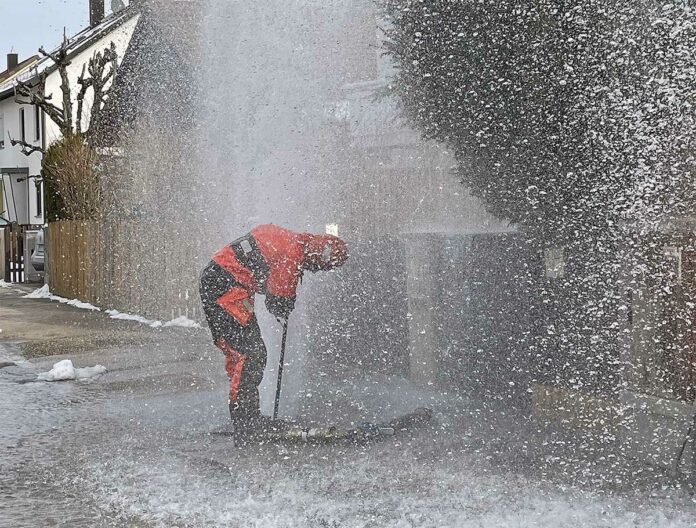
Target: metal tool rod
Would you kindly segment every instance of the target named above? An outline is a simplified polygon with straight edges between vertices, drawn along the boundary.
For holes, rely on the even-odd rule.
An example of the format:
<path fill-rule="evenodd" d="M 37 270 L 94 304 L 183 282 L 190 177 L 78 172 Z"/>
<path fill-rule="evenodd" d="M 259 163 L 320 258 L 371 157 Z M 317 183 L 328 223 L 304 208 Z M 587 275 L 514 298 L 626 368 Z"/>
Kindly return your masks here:
<path fill-rule="evenodd" d="M 284 364 L 284 356 L 285 352 L 287 335 L 288 327 L 288 319 L 286 319 L 284 323 L 283 332 L 280 355 L 278 373 L 276 392 L 275 399 L 273 416 L 273 420 L 277 419 L 280 397 L 282 381 L 283 370 Z"/>

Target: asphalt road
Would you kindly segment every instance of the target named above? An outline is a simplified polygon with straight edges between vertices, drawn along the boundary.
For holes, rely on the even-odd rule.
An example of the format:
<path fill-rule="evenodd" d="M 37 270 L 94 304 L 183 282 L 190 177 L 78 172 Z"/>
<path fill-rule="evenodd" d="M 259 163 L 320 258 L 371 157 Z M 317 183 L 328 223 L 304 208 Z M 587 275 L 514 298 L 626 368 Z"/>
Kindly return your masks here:
<path fill-rule="evenodd" d="M 0 341 L 0 362 L 16 362 L 0 371 L 0 526 L 97 526 L 420 527 L 693 527 L 696 523 L 696 503 L 686 490 L 618 462 L 607 462 L 602 452 L 583 444 L 569 445 L 567 438 L 538 428 L 508 412 L 463 399 L 458 395 L 415 387 L 406 380 L 368 374 L 323 372 L 305 376 L 292 405 L 286 405 L 302 423 L 346 423 L 356 419 L 387 419 L 419 405 L 430 405 L 437 413 L 432 424 L 375 444 L 320 446 L 273 444 L 236 448 L 221 432 L 227 427 L 226 384 L 221 358 L 204 335 L 162 331 L 142 340 L 75 352 L 63 347 L 63 355 L 25 360 L 17 338 Z M 104 364 L 109 372 L 91 382 L 36 383 L 36 375 L 64 357 L 71 357 L 77 366 Z M 272 398 L 273 362 L 270 358 L 263 396 L 266 409 Z M 20 313 L 37 307 L 14 297 L 12 310 Z M 49 301 L 31 301 L 43 304 L 38 310 L 56 309 Z M 70 308 L 70 317 L 84 317 Z"/>

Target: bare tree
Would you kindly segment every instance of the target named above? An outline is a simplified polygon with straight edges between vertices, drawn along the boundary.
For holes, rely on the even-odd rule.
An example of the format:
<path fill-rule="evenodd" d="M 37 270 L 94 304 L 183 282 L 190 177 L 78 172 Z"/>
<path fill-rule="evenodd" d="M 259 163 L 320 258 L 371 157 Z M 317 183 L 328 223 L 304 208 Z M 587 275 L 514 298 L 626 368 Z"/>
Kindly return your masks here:
<path fill-rule="evenodd" d="M 62 107 L 53 103 L 53 94 L 46 95 L 46 82 L 48 75 L 47 68 L 40 72 L 35 83 L 18 81 L 15 90 L 15 102 L 39 107 L 58 127 L 64 138 L 74 134 L 81 136 L 89 143 L 91 139 L 90 132 L 96 130 L 96 125 L 110 90 L 106 87 L 115 76 L 117 65 L 117 53 L 113 42 L 101 52 L 96 52 L 83 68 L 77 83 L 80 88 L 76 97 L 77 107 L 76 118 L 73 120 L 73 107 L 72 90 L 68 74 L 68 68 L 71 64 L 68 51 L 69 43 L 66 36 L 57 52 L 49 53 L 41 46 L 39 53 L 53 62 L 61 78 Z M 28 156 L 35 152 L 46 153 L 42 147 L 30 144 L 22 139 L 15 139 L 7 132 L 12 146 L 20 145 L 24 154 Z M 85 98 L 90 88 L 93 93 L 93 101 L 87 130 L 83 131 L 82 126 Z"/>

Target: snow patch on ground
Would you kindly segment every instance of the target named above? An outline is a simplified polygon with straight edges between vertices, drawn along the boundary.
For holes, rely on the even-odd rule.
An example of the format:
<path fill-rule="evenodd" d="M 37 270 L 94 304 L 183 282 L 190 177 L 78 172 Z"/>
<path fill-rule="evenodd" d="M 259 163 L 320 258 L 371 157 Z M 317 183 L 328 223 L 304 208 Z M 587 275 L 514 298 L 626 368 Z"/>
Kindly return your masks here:
<path fill-rule="evenodd" d="M 180 316 L 163 324 L 164 327 L 173 327 L 194 328 L 198 328 L 198 329 L 202 328 L 201 325 L 184 316 Z"/>
<path fill-rule="evenodd" d="M 11 288 L 12 286 L 13 285 L 9 283 L 2 279 L 0 279 L 0 288 Z"/>
<path fill-rule="evenodd" d="M 165 322 L 158 320 L 152 320 L 136 314 L 123 313 L 116 310 L 106 310 L 106 312 L 110 317 L 114 319 L 134 321 L 154 328 L 167 327 L 202 328 L 199 324 L 184 316 L 181 316 L 169 321 Z"/>
<path fill-rule="evenodd" d="M 100 309 L 91 304 L 75 299 L 70 300 L 53 294 L 50 292 L 49 285 L 45 283 L 45 285 L 22 297 L 30 299 L 47 299 L 79 308 L 94 311 L 100 311 Z"/>
<path fill-rule="evenodd" d="M 106 370 L 105 366 L 99 365 L 91 367 L 75 368 L 71 360 L 67 359 L 55 363 L 50 371 L 38 374 L 37 379 L 41 381 L 53 382 L 54 381 L 79 380 L 86 380 L 104 374 Z"/>
<path fill-rule="evenodd" d="M 121 320 L 134 321 L 142 324 L 147 325 L 153 328 L 158 328 L 164 325 L 161 321 L 148 319 L 140 315 L 135 314 L 123 313 L 116 310 L 106 310 L 106 313 L 113 319 Z"/>
<path fill-rule="evenodd" d="M 202 329 L 201 325 L 183 315 L 166 322 L 149 319 L 140 315 L 120 312 L 116 310 L 104 310 L 112 319 L 134 321 L 154 328 L 167 327 L 178 327 Z M 29 299 L 46 299 L 55 301 L 82 309 L 94 311 L 101 311 L 101 309 L 89 303 L 74 299 L 70 300 L 50 293 L 49 285 L 47 284 L 22 297 Z M 0 287 L 10 287 L 7 282 L 1 281 Z"/>

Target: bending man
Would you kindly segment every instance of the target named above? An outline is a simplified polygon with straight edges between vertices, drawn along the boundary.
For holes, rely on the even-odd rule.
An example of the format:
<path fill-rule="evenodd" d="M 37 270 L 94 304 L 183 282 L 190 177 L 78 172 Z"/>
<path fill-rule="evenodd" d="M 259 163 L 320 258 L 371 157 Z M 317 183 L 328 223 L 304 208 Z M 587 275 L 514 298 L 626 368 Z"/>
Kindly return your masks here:
<path fill-rule="evenodd" d="M 264 427 L 269 420 L 260 415 L 258 387 L 262 380 L 267 354 L 254 311 L 254 297 L 256 293 L 266 294 L 265 304 L 270 313 L 279 319 L 286 319 L 294 308 L 297 286 L 304 271 L 330 270 L 344 264 L 348 257 L 346 244 L 339 238 L 331 235 L 298 233 L 273 225 L 259 225 L 249 233 L 218 250 L 201 274 L 200 292 L 204 310 L 215 344 L 224 353 L 226 370 L 229 378 L 229 410 L 236 433 L 245 432 Z"/>

